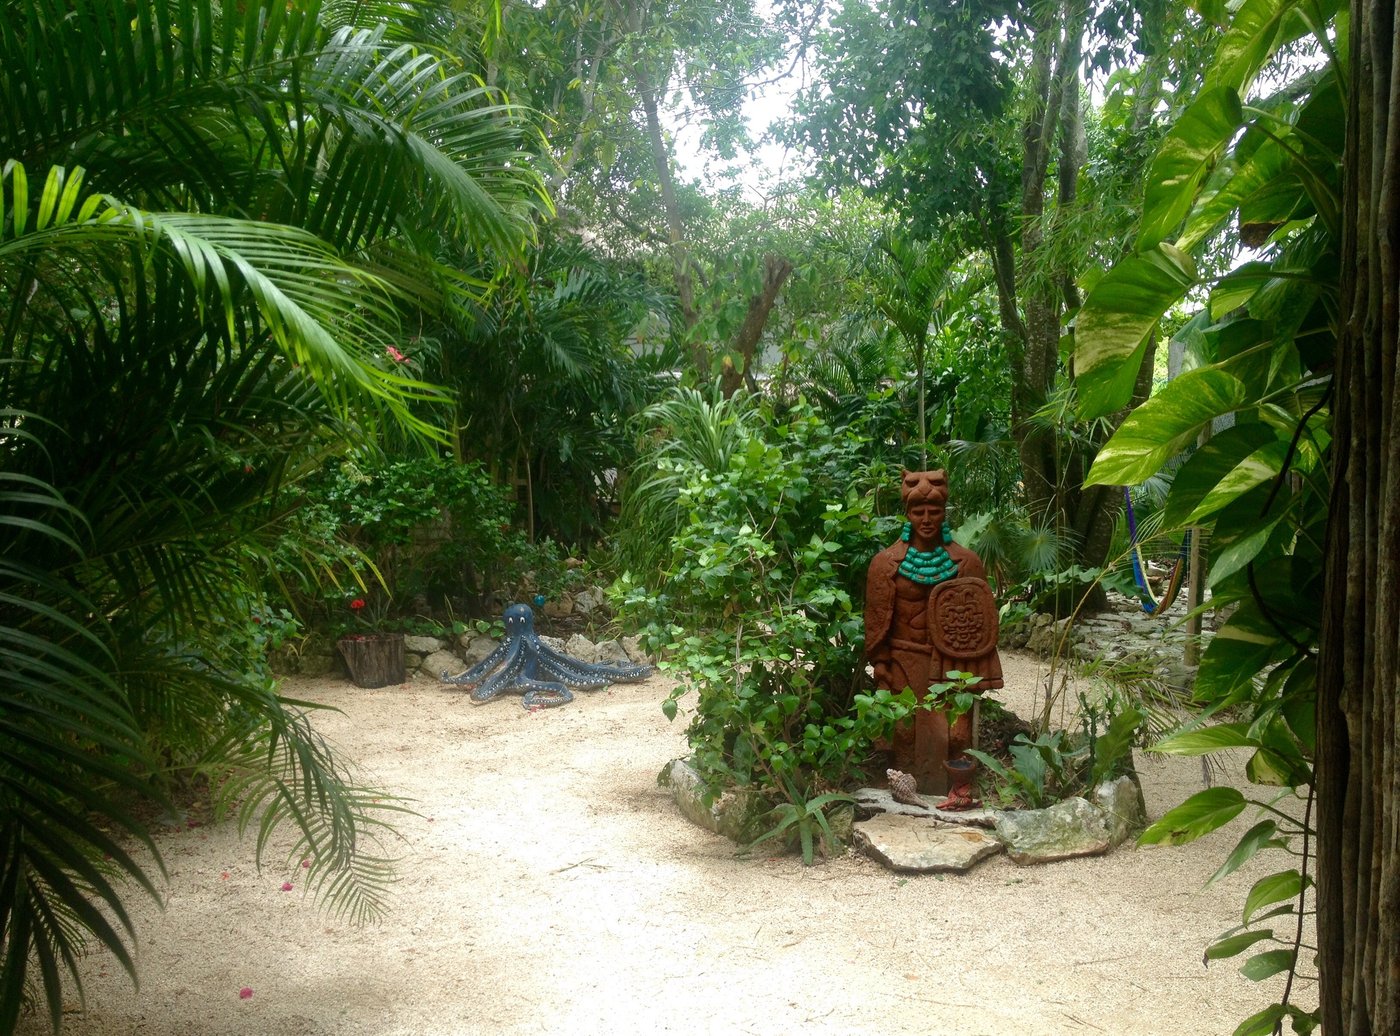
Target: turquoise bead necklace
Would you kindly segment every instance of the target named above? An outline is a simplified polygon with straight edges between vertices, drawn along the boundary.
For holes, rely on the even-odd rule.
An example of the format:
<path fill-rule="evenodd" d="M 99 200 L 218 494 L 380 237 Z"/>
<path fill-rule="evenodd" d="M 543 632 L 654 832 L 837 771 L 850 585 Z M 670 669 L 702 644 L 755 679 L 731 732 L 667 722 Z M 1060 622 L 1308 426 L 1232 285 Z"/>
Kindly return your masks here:
<path fill-rule="evenodd" d="M 929 551 L 920 550 L 911 545 L 898 569 L 899 574 L 917 583 L 931 585 L 951 578 L 957 574 L 957 564 L 942 544 Z M 912 523 L 906 522 L 901 535 L 902 542 L 909 543 L 912 535 Z M 942 532 L 943 545 L 953 541 L 951 533 L 945 525 Z"/>

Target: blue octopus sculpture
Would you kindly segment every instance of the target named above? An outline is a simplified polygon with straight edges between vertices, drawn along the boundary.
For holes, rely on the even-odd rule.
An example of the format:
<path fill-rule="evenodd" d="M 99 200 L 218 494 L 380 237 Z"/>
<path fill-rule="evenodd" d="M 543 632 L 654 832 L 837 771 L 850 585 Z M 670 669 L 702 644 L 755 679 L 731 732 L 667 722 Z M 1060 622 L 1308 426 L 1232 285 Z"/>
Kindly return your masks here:
<path fill-rule="evenodd" d="M 557 651 L 542 643 L 534 628 L 534 611 L 529 605 L 516 603 L 504 610 L 505 639 L 493 652 L 480 662 L 455 677 L 445 671 L 440 675 L 443 682 L 470 688 L 470 699 L 477 704 L 485 703 L 503 692 L 523 691 L 522 705 L 528 709 L 561 706 L 573 700 L 573 691 L 597 689 L 614 683 L 639 681 L 651 674 L 649 665 L 592 664 Z"/>

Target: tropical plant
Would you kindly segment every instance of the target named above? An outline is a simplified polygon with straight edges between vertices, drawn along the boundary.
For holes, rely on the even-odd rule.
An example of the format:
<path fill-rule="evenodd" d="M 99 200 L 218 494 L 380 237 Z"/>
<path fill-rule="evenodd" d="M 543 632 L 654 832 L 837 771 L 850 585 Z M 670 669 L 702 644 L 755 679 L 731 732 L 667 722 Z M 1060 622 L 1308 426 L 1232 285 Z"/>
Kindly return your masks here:
<path fill-rule="evenodd" d="M 831 856 L 840 842 L 832 831 L 826 812 L 836 806 L 848 806 L 854 801 L 851 796 L 837 792 L 829 792 L 806 799 L 798 792 L 792 791 L 790 800 L 777 805 L 769 815 L 777 821 L 774 827 L 749 843 L 746 848 L 750 851 L 767 842 L 778 839 L 786 841 L 798 839 L 804 864 L 810 867 L 814 862 L 814 848 L 819 835 L 823 856 Z"/>
<path fill-rule="evenodd" d="M 698 389 L 684 387 L 675 389 L 670 397 L 649 406 L 634 420 L 639 443 L 635 465 L 623 483 L 620 514 L 616 532 L 616 568 L 644 586 L 655 587 L 664 579 L 665 562 L 671 551 L 671 542 L 688 517 L 682 491 L 701 474 L 719 475 L 727 470 L 733 457 L 751 441 L 756 432 L 751 420 L 756 403 L 746 396 L 719 397 L 712 401 Z"/>
<path fill-rule="evenodd" d="M 1319 747 L 1317 600 L 1324 595 L 1324 548 L 1337 446 L 1331 435 L 1333 365 L 1345 310 L 1338 303 L 1343 135 L 1349 118 L 1331 21 L 1338 5 L 1259 1 L 1226 18 L 1224 9 L 1203 8 L 1226 23 L 1226 32 L 1201 88 L 1153 157 L 1135 254 L 1116 265 L 1092 291 L 1079 317 L 1075 356 L 1081 408 L 1090 415 L 1106 413 L 1129 401 L 1131 374 L 1165 312 L 1203 282 L 1196 260 L 1234 230 L 1262 253 L 1210 283 L 1206 315 L 1186 329 L 1187 369 L 1129 415 L 1098 456 L 1088 480 L 1101 484 L 1140 484 L 1208 435 L 1214 418 L 1233 413 L 1234 426 L 1207 439 L 1177 469 L 1162 512 L 1166 530 L 1202 525 L 1211 532 L 1209 583 L 1215 604 L 1232 610 L 1203 655 L 1194 691 L 1202 713 L 1157 749 L 1191 755 L 1232 747 L 1252 750 L 1245 772 L 1253 783 L 1287 789 L 1262 804 L 1285 819 L 1251 827 L 1227 861 L 1228 872 L 1260 851 L 1302 838 L 1301 863 L 1250 891 L 1244 921 L 1282 920 L 1290 926 L 1282 949 L 1256 953 L 1241 970 L 1253 979 L 1288 971 L 1285 995 L 1240 1025 L 1239 1034 L 1276 1032 L 1289 1017 L 1296 1032 L 1312 1031 L 1318 1017 L 1290 1002 L 1302 946 L 1302 918 L 1309 912 L 1310 820 L 1318 781 L 1312 764 Z M 1210 789 L 1171 811 L 1143 837 L 1149 841 L 1184 842 L 1217 829 L 1245 809 L 1247 797 L 1232 789 Z M 1309 36 L 1326 62 L 1292 67 L 1278 55 Z M 1274 934 L 1272 927 L 1216 945 L 1207 954 L 1225 957 Z M 1252 91 L 1256 81 L 1273 83 L 1271 94 Z M 1299 800 L 1291 809 L 1281 809 L 1279 798 Z M 1323 974 L 1341 961 L 1324 957 Z"/>
<path fill-rule="evenodd" d="M 720 472 L 698 464 L 676 467 L 681 525 L 669 542 L 669 561 L 655 588 L 625 576 L 615 588 L 623 621 L 646 624 L 645 635 L 685 681 L 662 707 L 674 718 L 682 702 L 694 700 L 688 733 L 695 768 L 714 795 L 737 784 L 790 800 L 794 791 L 806 798 L 843 785 L 864 763 L 873 742 L 913 708 L 913 700 L 878 692 L 866 695 L 860 601 L 866 564 L 877 548 L 892 539 L 898 522 L 872 516 L 873 489 L 884 478 L 864 465 L 860 440 L 826 426 L 808 410 L 759 428 Z"/>
<path fill-rule="evenodd" d="M 983 763 L 998 780 L 998 794 L 1002 801 L 1037 809 L 1072 796 L 1084 794 L 1106 781 L 1132 772 L 1132 751 L 1147 716 L 1135 706 L 1120 701 L 1090 702 L 1081 696 L 1081 726 L 1073 731 L 1043 730 L 1033 738 L 1020 733 L 1007 748 L 1007 759 L 971 748 L 966 753 Z"/>
<path fill-rule="evenodd" d="M 272 831 L 291 826 L 294 858 L 311 858 L 308 883 L 356 918 L 380 911 L 388 873 L 382 798 L 362 788 L 310 725 L 306 704 L 281 698 L 267 674 L 262 641 L 252 629 L 290 499 L 284 487 L 363 434 L 354 421 L 428 431 L 415 406 L 441 397 L 392 358 L 402 302 L 429 303 L 436 288 L 412 252 L 414 226 L 451 226 L 467 250 L 518 248 L 539 186 L 520 147 L 526 125 L 449 59 L 395 43 L 386 16 L 404 5 L 377 5 L 372 27 L 339 26 L 319 5 L 251 1 L 236 8 L 176 0 L 156 4 L 8 2 L 0 27 L 0 385 L 0 652 L 4 689 L 0 696 L 0 1031 L 11 1031 L 26 995 L 42 996 L 55 1029 L 86 940 L 96 940 L 131 971 L 133 925 L 122 903 L 133 886 L 155 894 L 161 867 L 149 823 L 178 797 L 207 787 L 218 813 L 256 831 L 258 860 L 273 852 Z"/>
<path fill-rule="evenodd" d="M 636 355 L 632 347 L 658 324 L 667 302 L 634 265 L 601 257 L 556 228 L 546 233 L 525 261 L 500 273 L 488 304 L 466 307 L 451 324 L 431 332 L 438 340 L 436 363 L 428 368 L 455 391 L 454 446 L 459 456 L 481 462 L 501 481 L 524 488 L 523 524 L 532 537 L 548 536 L 580 544 L 595 538 L 615 504 L 615 473 L 630 466 L 634 450 L 627 422 L 662 393 L 668 356 L 648 349 Z"/>
<path fill-rule="evenodd" d="M 528 553 L 524 536 L 512 523 L 514 508 L 505 490 L 490 479 L 478 463 L 461 463 L 442 456 L 401 460 L 343 459 L 304 481 L 299 488 L 308 503 L 299 510 L 295 529 L 307 551 L 319 547 L 328 556 L 338 541 L 354 549 L 321 583 L 332 587 L 331 600 L 342 600 L 346 593 L 385 600 L 384 617 L 403 618 L 417 597 L 439 610 L 464 615 L 479 609 L 490 593 L 504 589 L 518 578 L 520 560 Z M 315 516 L 315 522 L 301 523 L 303 512 Z"/>

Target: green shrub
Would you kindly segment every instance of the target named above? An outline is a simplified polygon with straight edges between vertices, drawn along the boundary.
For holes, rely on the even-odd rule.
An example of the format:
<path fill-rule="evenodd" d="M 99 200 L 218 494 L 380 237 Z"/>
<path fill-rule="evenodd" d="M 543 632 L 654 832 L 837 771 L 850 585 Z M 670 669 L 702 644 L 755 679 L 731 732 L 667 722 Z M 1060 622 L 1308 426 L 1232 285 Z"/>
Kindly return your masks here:
<path fill-rule="evenodd" d="M 448 619 L 485 610 L 493 595 L 516 586 L 537 561 L 540 571 L 564 567 L 553 544 L 530 545 L 512 522 L 514 507 L 508 490 L 494 482 L 479 464 L 432 457 L 369 463 L 345 461 L 327 469 L 301 486 L 302 498 L 283 552 L 300 555 L 298 564 L 288 564 L 304 578 L 287 589 L 314 621 L 326 622 L 334 632 L 351 621 L 350 602 L 361 601 L 360 622 L 406 629 L 405 623 L 438 616 L 423 614 L 424 605 Z"/>
<path fill-rule="evenodd" d="M 802 406 L 781 422 L 758 428 L 744 447 L 733 452 L 722 470 L 669 458 L 676 504 L 683 519 L 669 545 L 669 560 L 659 581 L 624 574 L 613 587 L 623 620 L 640 626 L 651 650 L 664 653 L 665 665 L 686 681 L 663 705 L 671 718 L 693 694 L 689 739 L 696 769 L 714 793 L 729 785 L 756 786 L 778 799 L 801 804 L 856 777 L 873 744 L 913 707 L 912 697 L 870 692 L 864 664 L 861 601 L 866 568 L 873 553 L 894 538 L 898 521 L 875 516 L 873 491 L 890 477 L 860 461 L 862 440 L 850 430 L 834 430 Z"/>

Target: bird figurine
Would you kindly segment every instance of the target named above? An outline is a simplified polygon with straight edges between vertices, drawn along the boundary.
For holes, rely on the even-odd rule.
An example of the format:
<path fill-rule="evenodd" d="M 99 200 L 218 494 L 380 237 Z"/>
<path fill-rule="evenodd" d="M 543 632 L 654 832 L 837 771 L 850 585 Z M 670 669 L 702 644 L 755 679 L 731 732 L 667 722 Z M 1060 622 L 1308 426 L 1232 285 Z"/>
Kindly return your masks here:
<path fill-rule="evenodd" d="M 926 809 L 930 809 L 929 805 L 919 796 L 915 778 L 909 774 L 895 769 L 887 769 L 886 773 L 892 798 L 897 802 Z"/>

